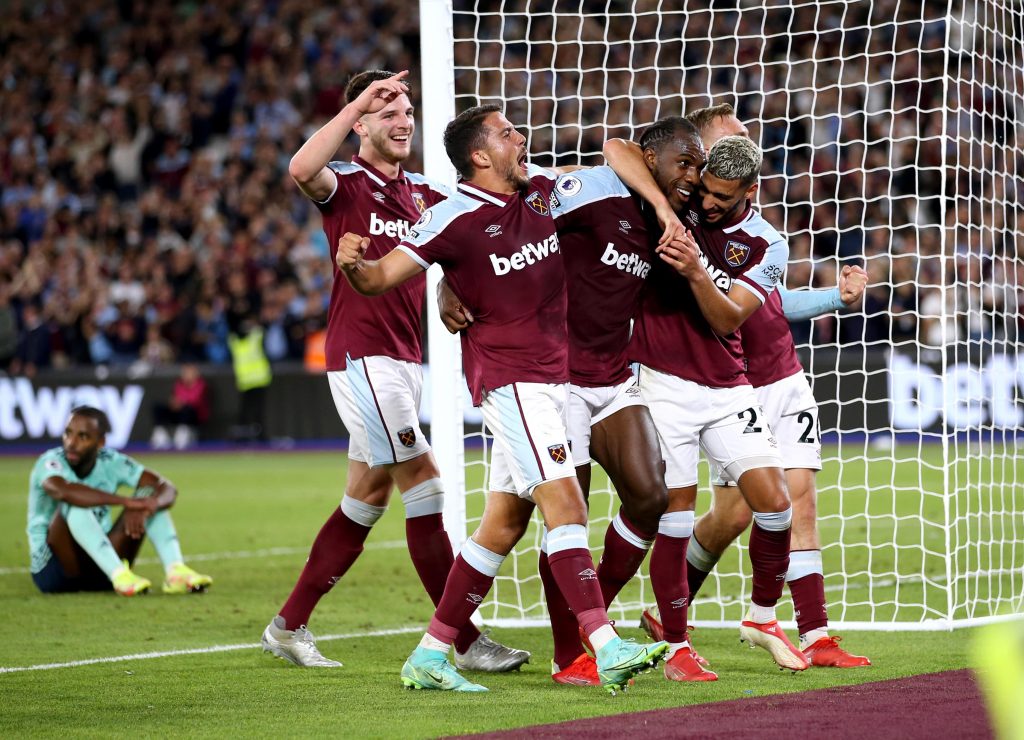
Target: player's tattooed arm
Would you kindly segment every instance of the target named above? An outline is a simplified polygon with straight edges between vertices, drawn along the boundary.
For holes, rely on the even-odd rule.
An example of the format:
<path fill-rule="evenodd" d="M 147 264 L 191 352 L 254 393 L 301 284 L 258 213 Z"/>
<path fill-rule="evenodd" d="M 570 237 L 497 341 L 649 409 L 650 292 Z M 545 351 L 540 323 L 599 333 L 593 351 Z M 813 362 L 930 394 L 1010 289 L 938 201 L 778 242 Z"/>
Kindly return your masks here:
<path fill-rule="evenodd" d="M 475 320 L 468 308 L 464 306 L 462 302 L 451 289 L 446 278 L 443 277 L 437 284 L 437 301 L 439 313 L 442 322 L 450 333 L 454 334 L 469 328 Z"/>
<path fill-rule="evenodd" d="M 665 245 L 681 237 L 684 228 L 678 216 L 671 207 L 664 193 L 654 179 L 644 160 L 643 153 L 639 145 L 634 142 L 622 139 L 610 139 L 604 143 L 603 152 L 608 164 L 624 183 L 651 204 L 654 209 L 659 223 L 663 229 L 663 233 L 659 240 L 659 245 Z"/>
<path fill-rule="evenodd" d="M 304 193 L 313 200 L 322 203 L 330 198 L 336 186 L 336 177 L 327 165 L 361 117 L 379 111 L 398 96 L 408 92 L 408 87 L 404 80 L 409 74 L 407 69 L 387 79 L 373 82 L 353 101 L 347 105 L 335 116 L 308 139 L 292 158 L 289 164 L 289 174 Z"/>
<path fill-rule="evenodd" d="M 687 229 L 683 237 L 668 244 L 659 246 L 656 250 L 660 258 L 687 279 L 703 315 L 715 333 L 722 336 L 735 332 L 750 315 L 762 305 L 762 301 L 751 291 L 734 283 L 728 293 L 724 293 L 713 281 L 704 266 L 698 245 Z"/>
<path fill-rule="evenodd" d="M 340 238 L 336 255 L 336 265 L 356 291 L 364 295 L 378 295 L 388 291 L 423 271 L 424 267 L 400 249 L 394 249 L 379 260 L 366 260 L 365 255 L 370 243 L 369 238 L 349 232 Z"/>

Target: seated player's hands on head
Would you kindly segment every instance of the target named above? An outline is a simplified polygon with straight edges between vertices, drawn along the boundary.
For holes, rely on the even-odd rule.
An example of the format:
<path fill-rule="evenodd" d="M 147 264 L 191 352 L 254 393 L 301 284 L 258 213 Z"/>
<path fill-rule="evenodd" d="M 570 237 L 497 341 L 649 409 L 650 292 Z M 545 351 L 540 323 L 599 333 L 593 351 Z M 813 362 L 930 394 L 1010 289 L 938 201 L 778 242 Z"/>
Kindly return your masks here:
<path fill-rule="evenodd" d="M 469 328 L 474 320 L 471 313 L 451 289 L 446 278 L 442 278 L 437 284 L 437 301 L 440 317 L 442 322 L 450 333 L 455 334 Z"/>
<path fill-rule="evenodd" d="M 839 276 L 838 285 L 840 292 L 840 298 L 845 306 L 851 306 L 861 299 L 867 287 L 868 275 L 862 267 L 846 265 L 842 269 Z"/>

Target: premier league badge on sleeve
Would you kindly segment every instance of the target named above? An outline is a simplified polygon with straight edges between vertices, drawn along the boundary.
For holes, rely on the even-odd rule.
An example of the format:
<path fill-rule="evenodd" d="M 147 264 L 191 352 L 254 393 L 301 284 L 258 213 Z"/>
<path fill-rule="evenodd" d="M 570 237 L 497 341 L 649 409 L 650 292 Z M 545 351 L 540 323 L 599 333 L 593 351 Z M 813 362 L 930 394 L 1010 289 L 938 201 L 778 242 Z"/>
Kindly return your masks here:
<path fill-rule="evenodd" d="M 749 246 L 735 241 L 728 241 L 724 251 L 724 256 L 727 263 L 733 267 L 741 267 L 747 260 L 751 250 Z"/>

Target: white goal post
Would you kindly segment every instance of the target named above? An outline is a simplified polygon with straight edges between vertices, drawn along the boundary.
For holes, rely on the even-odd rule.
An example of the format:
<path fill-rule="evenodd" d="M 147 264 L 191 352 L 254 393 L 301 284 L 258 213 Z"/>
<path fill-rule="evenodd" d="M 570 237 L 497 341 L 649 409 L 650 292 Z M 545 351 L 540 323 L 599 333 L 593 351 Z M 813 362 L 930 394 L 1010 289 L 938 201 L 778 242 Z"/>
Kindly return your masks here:
<path fill-rule="evenodd" d="M 729 102 L 766 152 L 758 204 L 764 214 L 790 241 L 789 287 L 832 287 L 841 264 L 856 263 L 867 268 L 871 284 L 862 310 L 793 327 L 821 412 L 824 469 L 818 477 L 819 515 L 830 623 L 840 629 L 948 629 L 1020 617 L 1024 610 L 1024 301 L 1024 9 L 1013 0 L 959 0 L 950 3 L 897 0 L 736 0 L 701 4 L 643 0 L 420 0 L 423 133 L 426 174 L 451 182 L 454 176 L 441 142 L 445 123 L 471 104 L 497 102 L 527 137 L 533 163 L 601 165 L 601 145 L 608 136 L 634 138 L 656 118 Z M 475 528 L 482 508 L 489 440 L 477 424 L 466 423 L 458 343 L 436 319 L 432 279 L 428 295 L 431 435 L 447 489 L 446 522 L 456 546 Z M 489 624 L 538 625 L 547 623 L 537 569 L 539 530 L 535 525 L 505 565 L 480 613 Z M 746 547 L 740 543 L 728 550 L 692 607 L 691 623 L 737 625 L 750 588 Z M 619 501 L 595 467 L 589 536 L 596 556 Z M 645 568 L 609 611 L 629 625 L 653 599 Z M 705 474 L 698 500 L 698 515 L 709 506 Z M 779 612 L 786 620 L 793 614 L 787 591 Z"/>

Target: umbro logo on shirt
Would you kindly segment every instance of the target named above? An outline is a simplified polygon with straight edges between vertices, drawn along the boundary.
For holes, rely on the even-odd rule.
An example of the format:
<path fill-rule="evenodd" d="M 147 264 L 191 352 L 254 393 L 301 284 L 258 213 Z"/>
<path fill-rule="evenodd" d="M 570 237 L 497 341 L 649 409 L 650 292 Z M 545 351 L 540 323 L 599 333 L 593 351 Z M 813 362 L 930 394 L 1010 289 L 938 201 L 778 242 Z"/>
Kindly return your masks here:
<path fill-rule="evenodd" d="M 503 232 L 500 225 L 494 224 L 489 226 L 485 229 L 485 233 L 489 234 L 491 238 L 496 237 L 502 234 Z"/>
<path fill-rule="evenodd" d="M 382 202 L 386 199 L 386 195 L 384 193 L 377 191 L 376 191 L 371 195 L 377 200 L 381 202 Z"/>

